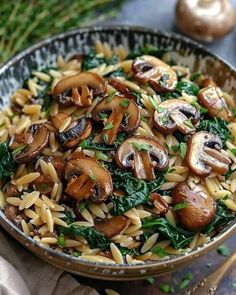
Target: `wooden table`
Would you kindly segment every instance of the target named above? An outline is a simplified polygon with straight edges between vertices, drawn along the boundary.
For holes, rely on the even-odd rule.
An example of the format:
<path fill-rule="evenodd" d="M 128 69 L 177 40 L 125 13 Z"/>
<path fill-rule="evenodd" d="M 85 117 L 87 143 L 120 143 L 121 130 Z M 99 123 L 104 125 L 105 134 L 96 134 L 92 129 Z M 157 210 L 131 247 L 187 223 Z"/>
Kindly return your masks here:
<path fill-rule="evenodd" d="M 82 283 L 95 287 L 98 292 L 102 294 L 105 288 L 110 288 L 116 290 L 122 295 L 152 295 L 165 294 L 159 291 L 159 285 L 161 282 L 168 283 L 179 282 L 186 272 L 191 272 L 193 275 L 192 285 L 193 284 L 208 275 L 207 274 L 213 271 L 224 261 L 225 257 L 221 256 L 215 251 L 214 251 L 208 255 L 197 260 L 188 266 L 181 269 L 174 273 L 156 278 L 154 285 L 149 285 L 147 281 L 119 282 L 106 282 L 78 277 L 78 280 Z M 124 24 L 145 26 L 158 28 L 169 31 L 176 31 L 174 16 L 174 8 L 175 0 L 129 0 L 124 3 L 118 16 L 106 23 L 115 24 Z M 206 46 L 216 53 L 223 57 L 236 67 L 236 29 L 232 33 L 223 39 L 212 44 L 207 44 Z M 217 295 L 236 295 L 236 289 L 232 289 L 232 281 L 236 281 L 236 264 L 222 282 L 217 292 Z M 232 251 L 236 249 L 236 235 L 225 243 Z M 177 292 L 174 294 L 184 294 L 184 292 Z M 231 1 L 233 2 L 236 7 L 236 0 Z M 209 263 L 213 265 L 209 268 Z"/>

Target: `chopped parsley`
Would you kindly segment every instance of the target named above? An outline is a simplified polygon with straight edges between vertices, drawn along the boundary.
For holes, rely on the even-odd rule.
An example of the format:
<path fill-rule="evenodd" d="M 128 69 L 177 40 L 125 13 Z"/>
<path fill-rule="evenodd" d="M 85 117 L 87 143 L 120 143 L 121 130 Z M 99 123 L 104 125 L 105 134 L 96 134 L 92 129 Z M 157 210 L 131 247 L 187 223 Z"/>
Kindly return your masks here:
<path fill-rule="evenodd" d="M 151 285 L 154 285 L 155 281 L 155 278 L 151 277 L 147 278 L 146 277 L 146 281 Z"/>
<path fill-rule="evenodd" d="M 222 245 L 217 248 L 217 252 L 221 255 L 226 257 L 230 255 L 230 251 L 228 247 L 224 245 Z"/>
<path fill-rule="evenodd" d="M 139 143 L 133 142 L 132 145 L 139 151 L 146 151 L 150 150 L 151 146 L 147 144 L 143 143 Z"/>
<path fill-rule="evenodd" d="M 165 293 L 173 293 L 175 292 L 174 287 L 170 285 L 165 283 L 161 283 L 159 286 L 160 291 L 164 292 Z"/>
<path fill-rule="evenodd" d="M 114 91 L 106 97 L 106 103 L 108 103 L 112 101 L 116 94 L 116 91 Z"/>
<path fill-rule="evenodd" d="M 63 248 L 64 246 L 65 248 L 65 239 L 64 234 L 61 233 L 58 238 L 57 242 L 58 246 Z"/>
<path fill-rule="evenodd" d="M 21 151 L 22 151 L 29 145 L 26 144 L 24 144 L 20 146 L 13 150 L 12 155 L 15 156 L 21 153 Z"/>
<path fill-rule="evenodd" d="M 180 152 L 180 156 L 184 159 L 186 155 L 187 149 L 187 144 L 183 142 L 182 143 L 175 145 L 172 147 L 173 152 L 175 152 L 175 153 L 179 151 Z"/>
<path fill-rule="evenodd" d="M 166 251 L 162 248 L 159 246 L 158 245 L 154 246 L 151 250 L 151 252 L 156 254 L 161 258 L 166 257 L 167 255 Z"/>
<path fill-rule="evenodd" d="M 106 161 L 108 158 L 108 156 L 106 154 L 99 151 L 96 151 L 95 154 L 95 158 L 98 160 L 102 160 Z"/>
<path fill-rule="evenodd" d="M 124 99 L 120 102 L 120 106 L 125 107 L 123 108 L 127 108 L 129 106 L 130 100 L 126 99 Z"/>
<path fill-rule="evenodd" d="M 81 214 L 86 208 L 87 206 L 87 203 L 84 201 L 80 201 L 82 202 L 79 202 L 79 210 Z"/>
<path fill-rule="evenodd" d="M 105 130 L 108 130 L 113 128 L 113 124 L 114 123 L 110 122 L 106 124 L 105 125 L 103 129 Z"/>
<path fill-rule="evenodd" d="M 173 211 L 179 211 L 177 210 L 183 209 L 188 207 L 188 205 L 187 201 L 184 201 L 184 202 L 176 204 L 173 209 L 175 210 Z"/>
<path fill-rule="evenodd" d="M 232 149 L 231 150 L 231 151 L 235 157 L 236 155 L 236 148 Z"/>
<path fill-rule="evenodd" d="M 104 119 L 108 118 L 108 114 L 104 113 L 99 113 L 99 117 L 102 119 Z"/>
<path fill-rule="evenodd" d="M 208 109 L 203 107 L 196 101 L 192 101 L 191 104 L 193 106 L 197 109 L 203 114 L 208 112 Z"/>

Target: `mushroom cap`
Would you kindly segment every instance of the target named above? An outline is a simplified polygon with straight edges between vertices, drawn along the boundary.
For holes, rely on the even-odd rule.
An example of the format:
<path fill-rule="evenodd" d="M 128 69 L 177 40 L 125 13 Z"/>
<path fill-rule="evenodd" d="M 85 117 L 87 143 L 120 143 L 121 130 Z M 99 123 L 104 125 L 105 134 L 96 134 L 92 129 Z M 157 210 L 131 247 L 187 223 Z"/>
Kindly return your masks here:
<path fill-rule="evenodd" d="M 33 136 L 33 140 L 31 144 L 26 147 L 23 151 L 13 157 L 15 162 L 19 164 L 22 164 L 27 163 L 33 160 L 41 153 L 44 148 L 48 143 L 49 137 L 49 132 L 48 128 L 44 125 L 40 124 L 34 124 L 36 125 L 32 125 L 29 131 L 32 135 Z"/>
<path fill-rule="evenodd" d="M 191 231 L 199 231 L 206 227 L 210 223 L 214 217 L 216 212 L 216 203 L 215 201 L 204 187 L 200 185 L 196 185 L 192 190 L 186 182 L 182 182 L 175 187 L 172 192 L 172 202 L 174 205 L 179 204 L 186 203 L 186 208 L 182 208 L 175 211 L 177 218 L 181 225 L 187 229 Z"/>
<path fill-rule="evenodd" d="M 154 137 L 140 136 L 134 136 L 127 139 L 121 144 L 117 150 L 116 155 L 116 162 L 119 167 L 124 169 L 131 168 L 134 174 L 138 179 L 142 179 L 149 180 L 155 179 L 154 168 L 161 171 L 165 169 L 168 165 L 169 160 L 168 155 L 166 148 L 159 143 Z"/>
<path fill-rule="evenodd" d="M 124 97 L 118 96 L 116 94 L 112 100 L 108 101 L 106 97 L 94 108 L 92 112 L 92 116 L 95 121 L 101 121 L 99 114 L 103 112 L 107 113 L 111 112 L 106 122 L 106 125 L 110 123 L 112 125 L 110 129 L 103 130 L 101 134 L 101 140 L 106 134 L 107 138 L 106 144 L 113 144 L 116 138 L 119 131 L 123 131 L 127 133 L 133 132 L 139 127 L 140 121 L 140 110 L 138 106 L 134 100 L 128 99 Z M 128 102 L 128 105 L 121 105 L 124 100 Z"/>
<path fill-rule="evenodd" d="M 165 101 L 164 101 L 158 105 L 158 109 L 154 111 L 153 119 L 155 127 L 161 132 L 165 134 L 171 134 L 177 130 L 185 134 L 190 134 L 194 133 L 196 129 L 192 124 L 196 124 L 200 119 L 200 111 L 186 101 L 179 99 L 170 99 Z"/>
<path fill-rule="evenodd" d="M 231 160 L 224 154 L 219 151 L 222 149 L 222 142 L 220 138 L 216 135 L 203 131 L 195 133 L 189 140 L 187 146 L 186 160 L 189 166 L 193 172 L 199 175 L 206 176 L 210 174 L 212 170 L 217 173 L 224 174 L 228 171 Z"/>
<path fill-rule="evenodd" d="M 104 78 L 95 73 L 86 72 L 83 72 L 70 76 L 65 77 L 58 81 L 56 85 L 53 88 L 52 93 L 54 98 L 59 100 L 62 104 L 61 96 L 66 92 L 66 94 L 64 98 L 67 105 L 70 97 L 71 97 L 71 101 L 75 104 L 79 106 L 85 107 L 91 105 L 93 96 L 104 94 L 106 91 L 106 83 Z"/>
<path fill-rule="evenodd" d="M 110 172 L 106 169 L 100 166 L 96 160 L 84 157 L 74 159 L 73 158 L 68 161 L 65 166 L 65 178 L 70 180 L 65 191 L 67 193 L 71 196 L 79 201 L 85 198 L 89 198 L 93 196 L 97 198 L 97 201 L 102 201 L 111 194 L 113 190 L 113 186 L 111 177 Z"/>
<path fill-rule="evenodd" d="M 165 63 L 161 60 L 153 56 L 148 55 L 144 55 L 136 58 L 132 64 L 132 68 L 134 73 L 135 79 L 141 83 L 149 83 L 154 90 L 158 92 L 165 92 L 172 91 L 175 89 L 177 82 L 177 74 L 169 65 Z"/>
<path fill-rule="evenodd" d="M 91 134 L 92 130 L 92 125 L 91 121 L 87 118 L 82 117 L 80 118 L 72 121 L 67 127 L 64 131 L 60 132 L 58 131 L 56 135 L 59 142 L 66 148 L 71 148 L 75 147 L 84 139 L 85 139 Z M 59 129 L 62 124 L 63 124 L 64 120 L 68 119 L 68 115 L 67 115 L 63 113 L 59 113 L 53 117 L 52 118 L 52 124 L 53 124 L 55 128 Z"/>
<path fill-rule="evenodd" d="M 203 41 L 210 42 L 215 39 L 220 38 L 230 32 L 233 27 L 235 23 L 235 10 L 230 1 L 226 0 L 216 0 L 212 1 L 200 0 L 178 0 L 176 8 L 176 19 L 177 25 L 181 31 L 190 36 L 198 40 Z"/>
<path fill-rule="evenodd" d="M 232 118 L 232 114 L 227 105 L 223 96 L 223 94 L 220 88 L 215 86 L 208 86 L 208 87 L 201 89 L 198 94 L 198 100 L 202 106 L 208 109 L 208 112 L 209 116 L 222 118 L 226 121 L 229 122 Z"/>

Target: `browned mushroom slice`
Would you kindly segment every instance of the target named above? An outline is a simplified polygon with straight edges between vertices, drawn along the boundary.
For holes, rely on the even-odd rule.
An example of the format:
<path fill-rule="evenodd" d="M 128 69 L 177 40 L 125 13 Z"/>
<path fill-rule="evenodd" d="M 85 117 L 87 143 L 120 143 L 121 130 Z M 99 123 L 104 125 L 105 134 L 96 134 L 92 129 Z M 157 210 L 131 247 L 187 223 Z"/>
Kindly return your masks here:
<path fill-rule="evenodd" d="M 22 219 L 23 221 L 23 216 L 22 218 L 21 213 L 17 207 L 9 205 L 8 205 L 4 207 L 3 210 L 4 213 L 9 220 L 18 227 L 20 227 L 21 223 Z"/>
<path fill-rule="evenodd" d="M 62 132 L 57 132 L 57 138 L 60 143 L 65 147 L 68 148 L 72 148 L 77 146 L 80 142 L 88 137 L 91 133 L 92 129 L 92 125 L 90 120 L 86 118 L 82 117 L 80 118 L 72 121 L 66 129 Z M 55 128 L 59 129 L 62 124 L 68 117 L 66 114 L 62 113 L 58 113 L 57 115 L 52 118 L 52 122 Z"/>
<path fill-rule="evenodd" d="M 199 231 L 206 227 L 210 223 L 214 217 L 216 212 L 216 203 L 204 187 L 200 185 L 196 185 L 192 190 L 185 181 L 177 185 L 173 190 L 172 195 L 172 201 L 176 208 L 175 212 L 178 220 L 182 226 L 189 230 L 194 231 Z"/>
<path fill-rule="evenodd" d="M 138 127 L 140 123 L 140 110 L 136 103 L 132 100 L 123 97 L 115 96 L 112 100 L 108 100 L 106 97 L 93 109 L 92 114 L 94 121 L 100 121 L 101 119 L 99 115 L 101 113 L 107 113 L 111 112 L 106 122 L 103 130 L 99 137 L 98 141 L 102 142 L 103 141 L 109 144 L 113 144 L 116 139 L 117 135 L 119 131 L 123 131 L 127 133 L 134 132 Z"/>
<path fill-rule="evenodd" d="M 200 112 L 195 107 L 188 103 L 182 100 L 178 99 L 170 99 L 165 101 L 164 101 L 158 105 L 158 109 L 154 113 L 154 124 L 157 129 L 161 132 L 165 134 L 171 134 L 175 131 L 179 131 L 185 134 L 193 134 L 196 130 L 193 124 L 195 124 L 199 121 L 200 117 Z"/>
<path fill-rule="evenodd" d="M 138 179 L 142 179 L 149 180 L 155 179 L 155 175 L 154 170 L 163 170 L 167 167 L 168 163 L 168 154 L 164 146 L 158 143 L 158 141 L 154 137 L 138 136 L 127 138 L 121 145 L 120 145 L 116 153 L 116 159 L 117 165 L 121 168 L 126 169 L 131 168 L 134 174 Z"/>
<path fill-rule="evenodd" d="M 79 201 L 90 198 L 95 202 L 100 202 L 107 198 L 112 192 L 113 188 L 111 176 L 108 170 L 100 166 L 98 162 L 93 159 L 87 158 L 83 158 L 79 159 L 72 159 L 67 162 L 65 166 L 65 177 L 69 182 L 66 188 L 65 192 L 75 199 Z"/>
<path fill-rule="evenodd" d="M 222 149 L 222 143 L 220 138 L 216 135 L 206 132 L 202 131 L 195 134 L 189 139 L 186 157 L 186 160 L 192 171 L 199 175 L 207 176 L 213 171 L 220 174 L 224 174 L 228 171 L 231 161 L 228 156 L 227 156 L 219 151 Z"/>
<path fill-rule="evenodd" d="M 23 149 L 18 153 L 14 153 L 15 149 L 13 152 L 13 157 L 16 163 L 23 164 L 23 163 L 27 163 L 35 159 L 41 153 L 44 148 L 48 143 L 49 136 L 49 132 L 48 128 L 44 125 L 40 124 L 34 124 L 36 125 L 32 125 L 29 131 L 29 139 L 32 135 L 32 141 L 30 144 L 28 143 L 25 144 Z M 14 135 L 11 141 L 11 143 L 14 143 L 16 138 L 19 136 L 15 135 Z M 10 143 L 10 149 L 12 146 Z"/>
<path fill-rule="evenodd" d="M 12 137 L 10 142 L 9 144 L 9 148 L 12 150 L 14 150 L 20 147 L 30 145 L 28 144 L 32 144 L 33 140 L 33 137 L 31 133 L 24 133 L 22 134 L 16 134 Z"/>
<path fill-rule="evenodd" d="M 155 209 L 154 213 L 158 214 L 159 215 L 164 215 L 168 212 L 169 208 L 169 206 L 162 196 L 160 194 L 156 193 L 152 193 L 149 198 L 151 202 L 153 202 Z"/>
<path fill-rule="evenodd" d="M 136 58 L 133 63 L 132 67 L 135 77 L 135 79 L 141 83 L 149 83 L 154 90 L 158 92 L 165 92 L 172 91 L 175 89 L 177 82 L 177 77 L 176 73 L 170 66 L 154 56 L 144 55 Z"/>
<path fill-rule="evenodd" d="M 208 86 L 208 87 L 201 89 L 198 94 L 198 99 L 200 103 L 203 107 L 207 108 L 209 116 L 222 118 L 226 121 L 228 122 L 232 119 L 232 114 L 228 108 L 228 107 L 223 96 L 223 94 L 220 88 L 215 86 Z"/>
<path fill-rule="evenodd" d="M 99 221 L 96 221 L 94 225 L 94 228 L 98 231 L 102 233 L 105 237 L 110 238 L 118 234 L 126 227 L 128 219 L 126 217 L 122 216 L 115 216 L 111 218 Z"/>
<path fill-rule="evenodd" d="M 106 82 L 102 77 L 97 74 L 88 72 L 81 72 L 81 73 L 71 76 L 63 78 L 54 86 L 52 93 L 54 98 L 58 100 L 59 103 L 66 105 L 72 103 L 80 107 L 87 107 L 91 105 L 94 97 L 95 96 L 104 94 L 106 90 Z"/>
<path fill-rule="evenodd" d="M 136 99 L 136 97 L 129 89 L 126 85 L 122 83 L 122 81 L 116 78 L 113 78 L 109 80 L 109 84 L 112 86 L 125 97 L 132 99 Z"/>

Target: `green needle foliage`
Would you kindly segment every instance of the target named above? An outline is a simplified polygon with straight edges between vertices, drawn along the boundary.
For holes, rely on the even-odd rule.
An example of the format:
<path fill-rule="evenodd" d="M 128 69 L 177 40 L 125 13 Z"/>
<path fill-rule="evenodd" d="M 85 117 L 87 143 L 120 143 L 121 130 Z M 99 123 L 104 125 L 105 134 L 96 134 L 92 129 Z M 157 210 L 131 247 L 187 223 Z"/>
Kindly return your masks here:
<path fill-rule="evenodd" d="M 102 20 L 108 17 L 114 16 L 122 1 L 104 0 L 36 0 L 10 0 L 6 1 L 2 1 L 0 12 L 0 64 L 22 49 L 25 48 L 40 39 L 56 33 L 58 33 L 81 26 L 92 24 L 99 20 Z"/>

